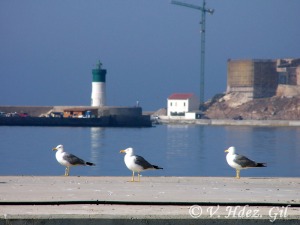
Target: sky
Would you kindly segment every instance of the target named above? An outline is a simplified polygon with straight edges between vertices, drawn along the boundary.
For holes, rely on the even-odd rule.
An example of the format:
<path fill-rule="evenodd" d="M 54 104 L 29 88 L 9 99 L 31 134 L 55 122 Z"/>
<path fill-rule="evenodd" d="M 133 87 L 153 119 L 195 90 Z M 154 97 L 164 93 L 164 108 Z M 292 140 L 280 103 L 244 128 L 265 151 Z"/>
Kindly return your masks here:
<path fill-rule="evenodd" d="M 166 107 L 168 97 L 173 93 L 193 93 L 198 96 L 200 92 L 200 31 L 201 11 L 171 4 L 170 0 L 19 0 L 0 0 L 0 105 L 33 105 L 37 106 L 68 105 L 91 105 L 91 87 L 92 75 L 91 71 L 99 59 L 107 71 L 107 106 L 134 106 L 138 100 L 144 111 L 152 111 Z M 206 0 L 206 6 L 215 10 L 214 15 L 206 14 L 205 101 L 217 94 L 226 92 L 227 59 L 261 59 L 294 58 L 300 57 L 300 13 L 300 0 Z M 202 0 L 181 0 L 179 1 L 201 6 Z"/>

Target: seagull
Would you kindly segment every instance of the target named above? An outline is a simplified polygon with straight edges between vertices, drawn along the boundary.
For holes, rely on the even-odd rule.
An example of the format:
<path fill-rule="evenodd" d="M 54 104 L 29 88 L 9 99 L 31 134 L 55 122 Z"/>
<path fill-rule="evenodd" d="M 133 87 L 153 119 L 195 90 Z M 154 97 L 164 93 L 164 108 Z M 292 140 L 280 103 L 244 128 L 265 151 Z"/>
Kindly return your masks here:
<path fill-rule="evenodd" d="M 58 145 L 57 147 L 53 148 L 53 151 L 57 151 L 56 154 L 56 158 L 59 163 L 64 166 L 66 166 L 65 172 L 65 176 L 69 176 L 70 167 L 73 166 L 81 165 L 84 166 L 95 166 L 95 164 L 90 162 L 86 162 L 83 160 L 72 154 L 65 152 L 64 149 L 63 145 Z"/>
<path fill-rule="evenodd" d="M 233 168 L 236 169 L 236 178 L 239 179 L 240 177 L 240 170 L 243 169 L 258 167 L 266 167 L 266 163 L 258 163 L 247 158 L 247 157 L 235 153 L 235 147 L 230 147 L 224 151 L 229 153 L 226 156 L 227 163 Z"/>
<path fill-rule="evenodd" d="M 134 182 L 134 175 L 136 171 L 138 174 L 138 181 L 140 181 L 140 172 L 145 170 L 149 170 L 164 169 L 162 168 L 151 164 L 142 157 L 137 155 L 134 155 L 134 151 L 131 147 L 124 150 L 121 150 L 120 153 L 125 153 L 124 160 L 125 163 L 128 169 L 132 171 L 132 178 L 131 182 Z"/>

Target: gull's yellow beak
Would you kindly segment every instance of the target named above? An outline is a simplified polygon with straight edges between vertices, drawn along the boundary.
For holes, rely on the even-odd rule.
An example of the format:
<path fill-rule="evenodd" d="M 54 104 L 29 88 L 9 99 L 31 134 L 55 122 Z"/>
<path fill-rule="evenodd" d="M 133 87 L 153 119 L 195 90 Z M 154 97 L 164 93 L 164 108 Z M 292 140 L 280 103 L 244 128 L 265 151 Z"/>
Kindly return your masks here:
<path fill-rule="evenodd" d="M 54 151 L 55 151 L 58 149 L 56 148 L 51 149 Z"/>
<path fill-rule="evenodd" d="M 229 152 L 229 150 L 227 149 L 223 152 Z"/>
<path fill-rule="evenodd" d="M 125 150 L 120 150 L 120 153 L 125 153 Z"/>

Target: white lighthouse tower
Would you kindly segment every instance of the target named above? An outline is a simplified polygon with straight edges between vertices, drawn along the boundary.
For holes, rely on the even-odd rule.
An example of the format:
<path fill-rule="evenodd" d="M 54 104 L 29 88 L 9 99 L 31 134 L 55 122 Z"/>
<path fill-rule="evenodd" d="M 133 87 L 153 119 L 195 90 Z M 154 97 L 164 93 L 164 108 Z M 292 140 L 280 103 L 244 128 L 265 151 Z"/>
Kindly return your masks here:
<path fill-rule="evenodd" d="M 93 77 L 92 84 L 91 104 L 91 106 L 96 106 L 101 107 L 106 105 L 106 83 L 105 85 L 106 79 L 106 70 L 101 68 L 102 64 L 100 61 L 97 64 L 96 68 L 92 70 Z"/>

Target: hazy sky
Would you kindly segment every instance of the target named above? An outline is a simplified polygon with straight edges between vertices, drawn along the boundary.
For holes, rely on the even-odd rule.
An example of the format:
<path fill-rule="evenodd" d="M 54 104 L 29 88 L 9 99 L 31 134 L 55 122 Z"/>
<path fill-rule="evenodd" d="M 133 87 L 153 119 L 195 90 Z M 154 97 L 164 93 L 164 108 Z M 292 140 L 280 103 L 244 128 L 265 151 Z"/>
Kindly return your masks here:
<path fill-rule="evenodd" d="M 144 110 L 155 110 L 166 106 L 166 97 L 175 92 L 190 92 L 199 95 L 200 71 L 200 11 L 171 4 L 169 0 L 0 0 L 0 105 L 90 105 L 92 76 L 91 71 L 100 58 L 107 72 L 107 105 L 132 106 L 138 99 Z M 207 7 L 215 9 L 215 14 L 206 16 L 206 55 L 205 100 L 226 90 L 227 59 L 261 59 L 295 57 L 300 57 L 300 0 L 207 0 Z M 202 0 L 186 0 L 185 2 L 201 6 Z"/>

